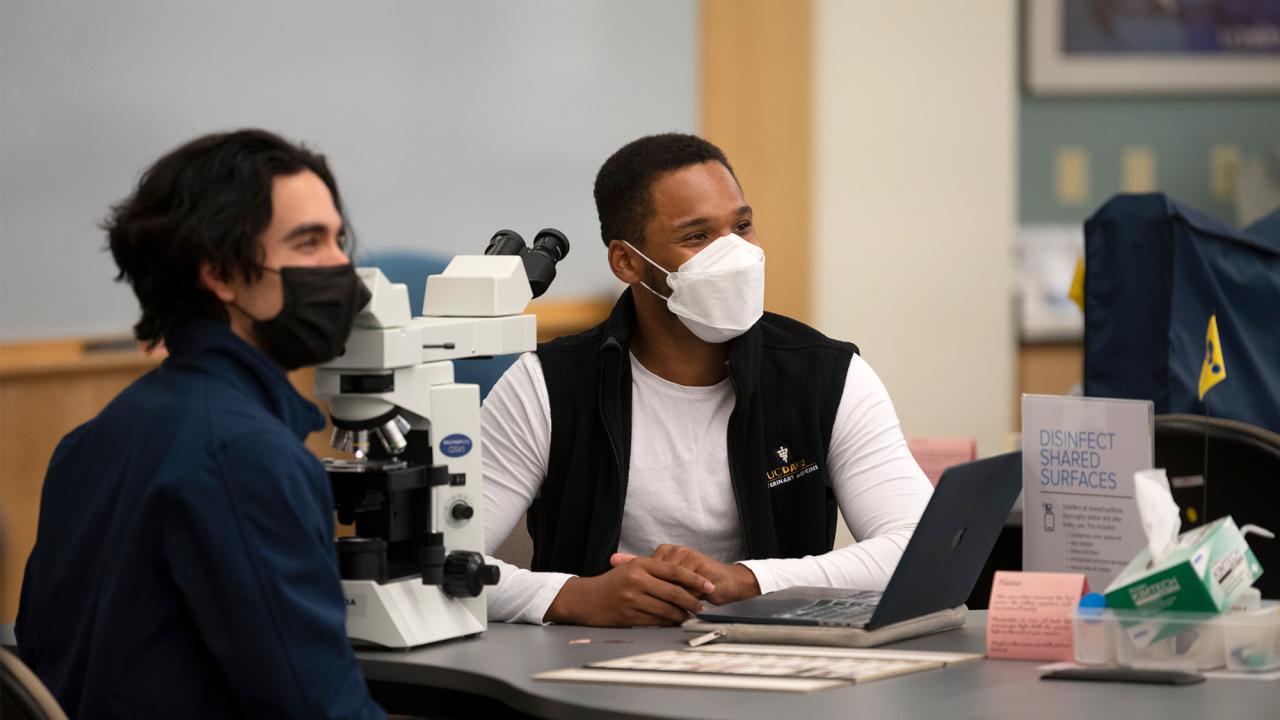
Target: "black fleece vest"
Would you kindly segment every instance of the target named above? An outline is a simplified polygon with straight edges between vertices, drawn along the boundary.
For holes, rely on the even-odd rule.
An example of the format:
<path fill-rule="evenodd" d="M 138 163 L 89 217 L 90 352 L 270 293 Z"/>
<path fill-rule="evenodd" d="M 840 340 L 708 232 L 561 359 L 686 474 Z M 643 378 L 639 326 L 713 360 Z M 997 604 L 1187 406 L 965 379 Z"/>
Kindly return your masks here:
<path fill-rule="evenodd" d="M 853 344 L 833 340 L 797 321 L 768 313 L 729 347 L 729 376 L 737 398 L 728 424 L 727 459 L 748 558 L 799 557 L 827 552 L 833 548 L 837 508 L 827 468 L 827 449 L 850 362 L 857 349 Z M 532 569 L 594 576 L 610 569 L 609 558 L 619 543 L 630 461 L 632 376 L 628 347 L 634 321 L 634 302 L 628 288 L 604 323 L 587 331 L 540 345 L 537 351 L 548 390 L 552 428 L 548 472 L 527 517 L 534 548 Z M 700 481 L 689 469 L 673 467 L 670 472 L 687 475 L 681 481 Z"/>

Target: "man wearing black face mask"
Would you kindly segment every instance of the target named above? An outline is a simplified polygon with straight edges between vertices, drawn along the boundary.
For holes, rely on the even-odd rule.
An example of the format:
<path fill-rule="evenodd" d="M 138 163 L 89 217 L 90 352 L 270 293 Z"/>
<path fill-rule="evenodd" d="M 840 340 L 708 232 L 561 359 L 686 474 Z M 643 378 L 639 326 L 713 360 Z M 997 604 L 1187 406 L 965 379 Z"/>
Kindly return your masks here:
<path fill-rule="evenodd" d="M 134 330 L 139 340 L 170 352 L 164 363 L 122 392 L 96 417 L 64 438 L 54 453 L 44 484 L 37 540 L 25 572 L 16 631 L 20 653 L 73 717 L 385 717 L 371 699 L 345 636 L 345 611 L 333 547 L 332 499 L 326 473 L 301 441 L 325 424 L 320 411 L 295 391 L 284 371 L 325 361 L 340 353 L 354 317 L 369 299 L 345 252 L 345 231 L 337 186 L 323 158 L 264 131 L 248 130 L 202 137 L 171 152 L 147 170 L 134 194 L 116 207 L 105 225 L 113 258 L 140 301 L 142 315 Z"/>

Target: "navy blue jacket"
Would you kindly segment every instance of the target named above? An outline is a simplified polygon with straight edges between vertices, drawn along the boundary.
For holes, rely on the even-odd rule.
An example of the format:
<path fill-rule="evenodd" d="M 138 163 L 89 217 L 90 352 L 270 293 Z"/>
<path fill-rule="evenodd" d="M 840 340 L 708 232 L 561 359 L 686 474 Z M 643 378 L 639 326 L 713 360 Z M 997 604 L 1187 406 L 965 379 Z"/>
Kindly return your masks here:
<path fill-rule="evenodd" d="M 296 392 L 281 369 L 218 322 L 194 319 L 165 338 L 171 357 L 117 396 L 98 416 L 64 437 L 54 454 L 44 483 L 36 544 L 26 568 L 16 628 L 20 656 L 33 668 L 73 718 L 226 717 L 368 718 L 385 716 L 372 701 L 344 633 L 345 610 L 335 556 L 331 489 L 322 466 L 301 441 L 325 423 L 320 411 Z"/>

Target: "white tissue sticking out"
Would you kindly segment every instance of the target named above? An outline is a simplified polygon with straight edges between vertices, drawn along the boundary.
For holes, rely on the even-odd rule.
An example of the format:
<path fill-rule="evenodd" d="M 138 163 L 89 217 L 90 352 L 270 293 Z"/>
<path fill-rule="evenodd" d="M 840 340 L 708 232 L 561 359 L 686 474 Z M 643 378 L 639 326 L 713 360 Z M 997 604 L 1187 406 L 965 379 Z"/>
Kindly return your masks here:
<path fill-rule="evenodd" d="M 1180 530 L 1180 511 L 1172 497 L 1165 469 L 1149 469 L 1136 472 L 1134 477 L 1135 483 L 1135 498 L 1153 565 L 1161 562 L 1174 547 Z"/>

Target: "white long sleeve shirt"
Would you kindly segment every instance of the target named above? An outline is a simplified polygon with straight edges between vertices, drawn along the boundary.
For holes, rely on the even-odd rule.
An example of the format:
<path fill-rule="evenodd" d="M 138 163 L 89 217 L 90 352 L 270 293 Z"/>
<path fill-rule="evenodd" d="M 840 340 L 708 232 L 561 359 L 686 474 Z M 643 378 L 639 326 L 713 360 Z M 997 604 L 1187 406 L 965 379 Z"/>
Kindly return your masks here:
<path fill-rule="evenodd" d="M 683 387 L 653 374 L 632 356 L 632 403 L 631 458 L 618 551 L 648 556 L 661 543 L 685 545 L 723 562 L 740 562 L 754 572 L 762 593 L 797 585 L 883 590 L 932 494 L 932 487 L 909 452 L 894 407 L 880 379 L 859 355 L 850 362 L 827 453 L 827 464 L 836 499 L 855 543 L 820 555 L 798 558 L 746 560 L 739 517 L 727 465 L 727 429 L 736 398 L 728 379 L 709 387 Z M 550 449 L 551 420 L 547 388 L 537 355 L 527 352 L 494 386 L 482 408 L 486 551 L 490 554 L 505 540 L 529 508 L 546 475 Z M 487 592 L 490 619 L 539 623 L 570 574 L 528 571 L 490 557 L 501 569 L 501 581 Z"/>

